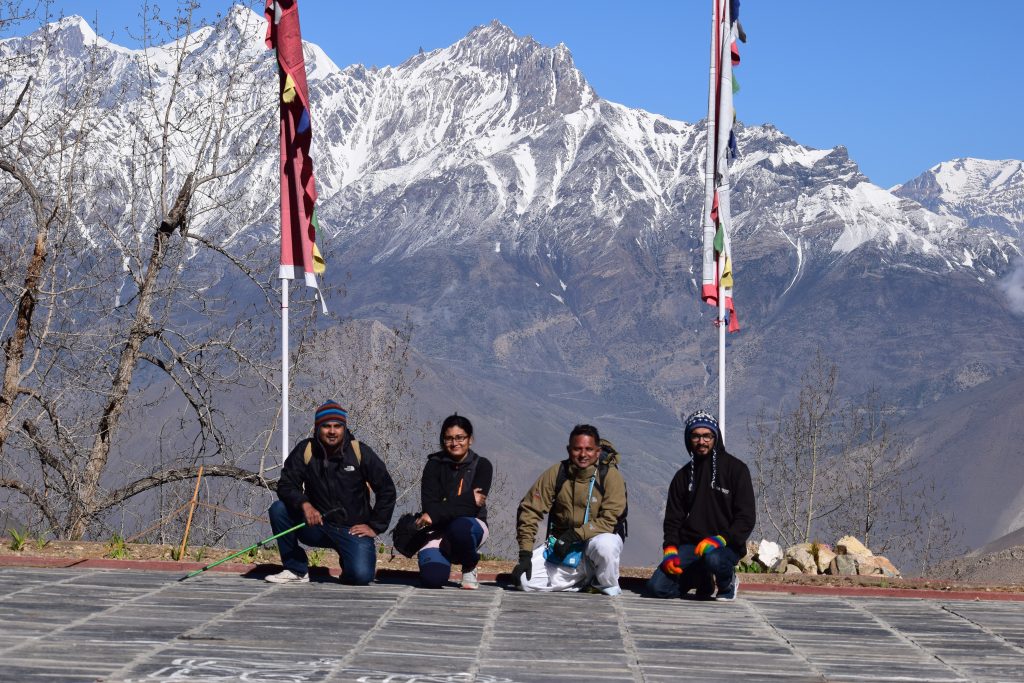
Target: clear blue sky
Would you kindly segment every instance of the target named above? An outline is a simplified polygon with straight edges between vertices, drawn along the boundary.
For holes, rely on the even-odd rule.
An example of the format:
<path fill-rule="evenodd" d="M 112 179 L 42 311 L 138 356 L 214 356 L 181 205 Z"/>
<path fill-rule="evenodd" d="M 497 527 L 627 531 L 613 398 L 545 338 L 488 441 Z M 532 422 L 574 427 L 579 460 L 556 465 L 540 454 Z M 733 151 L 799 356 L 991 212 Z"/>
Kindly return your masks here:
<path fill-rule="evenodd" d="M 821 149 L 845 144 L 866 175 L 883 187 L 908 180 L 938 162 L 962 156 L 1024 159 L 1024 63 L 1017 35 L 1024 27 L 1024 0 L 996 0 L 980 3 L 963 0 L 742 0 L 741 19 L 750 39 L 741 49 L 743 63 L 736 73 L 742 87 L 736 102 L 740 120 L 748 124 L 772 123 L 798 142 Z M 397 65 L 418 51 L 448 46 L 477 25 L 496 19 L 546 45 L 567 44 L 583 74 L 603 98 L 689 122 L 705 116 L 711 0 L 667 0 L 627 3 L 616 0 L 508 0 L 501 2 L 474 0 L 392 0 L 388 2 L 299 0 L 304 38 L 320 45 L 337 64 Z M 100 33 L 124 45 L 133 46 L 122 28 L 137 23 L 139 0 L 53 0 L 54 11 L 81 15 L 93 23 L 98 16 Z M 228 4 L 203 0 L 202 9 L 211 15 Z M 174 6 L 170 0 L 156 0 L 162 6 Z"/>

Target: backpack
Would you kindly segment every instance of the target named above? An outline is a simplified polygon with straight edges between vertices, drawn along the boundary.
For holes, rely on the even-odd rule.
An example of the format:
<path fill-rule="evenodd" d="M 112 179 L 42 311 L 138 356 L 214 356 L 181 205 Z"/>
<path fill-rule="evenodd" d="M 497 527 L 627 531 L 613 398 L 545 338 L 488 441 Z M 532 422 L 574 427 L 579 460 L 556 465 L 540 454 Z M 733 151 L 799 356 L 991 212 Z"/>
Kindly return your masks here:
<path fill-rule="evenodd" d="M 605 439 L 600 439 L 601 453 L 598 462 L 598 475 L 594 486 L 603 497 L 605 491 L 604 483 L 609 467 L 613 466 L 618 469 L 619 454 L 612 443 Z M 568 467 L 571 462 L 567 459 L 561 462 L 557 475 L 554 490 L 554 499 L 556 499 L 562 487 L 568 479 Z M 627 516 L 628 512 L 628 503 L 616 521 L 614 532 L 624 540 L 628 534 Z"/>
<path fill-rule="evenodd" d="M 426 528 L 421 529 L 417 528 L 415 523 L 419 515 L 415 513 L 403 513 L 391 533 L 393 549 L 408 558 L 412 558 L 430 539 L 430 531 Z M 394 551 L 391 556 L 394 557 Z"/>

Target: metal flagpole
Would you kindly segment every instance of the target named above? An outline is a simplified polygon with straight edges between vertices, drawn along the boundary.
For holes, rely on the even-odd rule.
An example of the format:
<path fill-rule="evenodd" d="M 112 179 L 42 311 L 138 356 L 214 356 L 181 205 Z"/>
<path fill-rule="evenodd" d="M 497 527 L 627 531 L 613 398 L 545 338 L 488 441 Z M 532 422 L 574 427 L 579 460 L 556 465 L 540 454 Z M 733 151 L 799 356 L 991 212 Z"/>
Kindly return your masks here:
<path fill-rule="evenodd" d="M 716 182 L 719 199 L 718 219 L 722 224 L 723 241 L 722 250 L 718 255 L 716 269 L 718 276 L 718 352 L 719 408 L 718 412 L 719 430 L 724 439 L 726 428 L 726 388 L 725 381 L 726 359 L 726 301 L 724 279 L 728 255 L 727 240 L 728 198 L 727 194 L 729 185 L 727 159 L 728 134 L 723 134 L 723 127 L 730 130 L 733 122 L 723 120 L 722 103 L 724 98 L 731 95 L 731 84 L 723 80 L 726 69 L 725 60 L 732 60 L 728 50 L 729 38 L 727 34 L 729 23 L 726 19 L 729 11 L 728 4 L 729 0 L 718 0 L 715 29 L 718 43 L 715 72 L 717 94 L 715 112 L 716 125 L 715 162 Z M 727 96 L 725 90 L 728 86 L 730 90 Z"/>
<path fill-rule="evenodd" d="M 705 196 L 702 220 L 703 228 L 702 261 L 708 258 L 709 230 L 713 241 L 713 231 L 715 227 L 710 217 L 714 201 L 716 160 L 715 143 L 716 139 L 717 91 L 717 72 L 716 61 L 718 54 L 716 35 L 718 28 L 718 0 L 713 0 L 709 86 L 709 93 L 706 144 Z M 723 394 L 721 380 L 722 347 L 724 342 L 720 335 L 719 348 L 719 376 L 720 380 L 719 393 L 720 398 L 719 415 L 721 420 Z M 719 306 L 719 319 L 721 319 L 721 289 L 719 272 L 719 286 L 718 290 Z M 720 264 L 715 264 L 716 272 Z M 713 250 L 710 255 L 713 259 Z M 703 272 L 707 272 L 706 267 Z"/>
<path fill-rule="evenodd" d="M 718 355 L 718 370 L 719 400 L 718 417 L 720 434 L 724 440 L 726 428 L 725 357 L 726 324 L 725 320 L 726 312 L 724 287 L 722 283 L 725 270 L 725 258 L 724 253 L 720 258 L 720 262 L 718 270 L 719 279 L 718 294 Z"/>
<path fill-rule="evenodd" d="M 281 290 L 282 294 L 281 309 L 282 339 L 282 406 L 281 413 L 282 417 L 281 428 L 282 465 L 287 458 L 289 451 L 289 288 L 288 279 L 281 278 L 282 286 Z"/>

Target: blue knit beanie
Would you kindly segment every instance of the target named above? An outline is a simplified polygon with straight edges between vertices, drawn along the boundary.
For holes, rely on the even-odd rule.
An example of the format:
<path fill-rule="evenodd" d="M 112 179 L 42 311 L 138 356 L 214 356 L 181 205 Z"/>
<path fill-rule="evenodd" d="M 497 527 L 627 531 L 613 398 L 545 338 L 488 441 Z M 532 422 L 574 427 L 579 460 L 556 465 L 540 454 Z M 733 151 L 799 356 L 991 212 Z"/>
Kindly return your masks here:
<path fill-rule="evenodd" d="M 712 431 L 716 439 L 716 443 L 720 441 L 721 437 L 718 421 L 714 416 L 707 412 L 702 410 L 698 410 L 687 417 L 685 421 L 685 431 L 684 436 L 688 443 L 692 431 L 697 428 L 706 428 Z"/>

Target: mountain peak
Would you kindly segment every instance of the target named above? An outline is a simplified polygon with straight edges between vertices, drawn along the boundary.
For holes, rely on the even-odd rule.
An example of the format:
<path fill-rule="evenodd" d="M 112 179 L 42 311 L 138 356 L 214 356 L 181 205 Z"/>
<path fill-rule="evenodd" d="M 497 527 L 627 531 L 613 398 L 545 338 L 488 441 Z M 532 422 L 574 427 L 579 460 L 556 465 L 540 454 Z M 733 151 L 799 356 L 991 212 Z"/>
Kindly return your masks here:
<path fill-rule="evenodd" d="M 544 46 L 530 36 L 519 36 L 508 26 L 494 19 L 490 24 L 475 27 L 462 39 L 442 52 L 453 61 L 478 68 L 487 73 L 509 78 L 526 86 L 521 94 L 524 98 L 542 106 L 546 105 L 564 113 L 575 111 L 596 99 L 596 94 L 583 75 L 576 67 L 571 53 L 563 43 L 553 47 Z"/>
<path fill-rule="evenodd" d="M 971 158 L 957 158 L 937 164 L 924 173 L 894 189 L 896 195 L 914 200 L 938 214 L 957 216 L 976 227 L 990 228 L 1011 236 L 1018 236 L 1024 233 L 1024 163 L 1020 160 L 994 160 Z"/>
<path fill-rule="evenodd" d="M 261 14 L 257 13 L 247 6 L 239 4 L 235 4 L 230 7 L 221 24 L 225 28 L 229 27 L 235 31 L 244 35 L 250 33 L 254 25 L 262 27 L 265 23 L 265 17 Z"/>
<path fill-rule="evenodd" d="M 96 44 L 98 36 L 90 25 L 83 17 L 75 15 L 60 18 L 60 19 L 47 25 L 41 30 L 65 50 L 78 54 L 84 47 Z"/>

